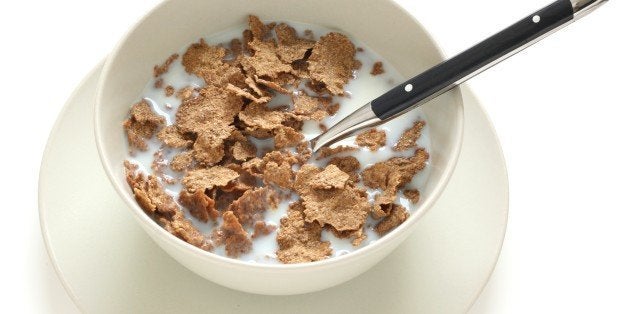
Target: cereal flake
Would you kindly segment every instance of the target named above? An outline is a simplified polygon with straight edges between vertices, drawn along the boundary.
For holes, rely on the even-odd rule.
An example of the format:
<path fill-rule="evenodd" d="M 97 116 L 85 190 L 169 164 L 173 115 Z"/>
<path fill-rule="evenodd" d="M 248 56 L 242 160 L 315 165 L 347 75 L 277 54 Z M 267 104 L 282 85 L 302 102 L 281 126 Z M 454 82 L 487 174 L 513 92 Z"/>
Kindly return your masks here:
<path fill-rule="evenodd" d="M 168 72 L 169 69 L 171 65 L 175 61 L 179 58 L 179 54 L 173 54 L 167 58 L 165 62 L 161 65 L 155 65 L 154 68 L 153 74 L 155 78 L 156 78 Z"/>
<path fill-rule="evenodd" d="M 370 205 L 364 190 L 348 185 L 340 189 L 319 189 L 311 184 L 314 180 L 323 170 L 312 165 L 306 164 L 297 172 L 294 185 L 296 190 L 303 200 L 305 208 L 304 212 L 307 222 L 317 221 L 322 227 L 326 224 L 330 225 L 339 231 L 354 230 L 361 228 L 365 221 L 367 214 L 370 209 Z M 338 168 L 332 165 L 327 167 L 331 167 Z M 349 179 L 345 173 L 345 178 Z"/>
<path fill-rule="evenodd" d="M 328 91 L 333 95 L 344 95 L 344 85 L 347 84 L 352 75 L 352 71 L 356 66 L 355 54 L 356 54 L 355 46 L 346 36 L 339 33 L 332 32 L 324 36 L 314 45 L 311 55 L 308 60 L 309 65 L 308 68 L 313 79 L 319 82 L 324 83 Z"/>
<path fill-rule="evenodd" d="M 385 218 L 381 221 L 375 226 L 375 230 L 379 235 L 383 235 L 387 233 L 398 226 L 402 223 L 408 218 L 409 214 L 406 209 L 406 208 L 398 204 L 394 204 L 390 215 Z"/>
<path fill-rule="evenodd" d="M 400 138 L 393 148 L 393 150 L 397 151 L 401 151 L 406 150 L 417 147 L 417 140 L 420 138 L 422 129 L 425 125 L 425 121 L 416 121 L 411 128 L 405 130 Z"/>
<path fill-rule="evenodd" d="M 372 151 L 375 151 L 382 147 L 386 144 L 386 132 L 382 130 L 372 129 L 363 132 L 357 135 L 356 139 L 356 143 L 358 146 L 370 148 L 368 149 Z"/>
<path fill-rule="evenodd" d="M 329 241 L 321 241 L 322 227 L 316 223 L 310 223 L 305 221 L 304 212 L 305 208 L 302 203 L 292 203 L 288 210 L 287 216 L 281 219 L 277 239 L 280 248 L 277 252 L 277 256 L 280 261 L 284 263 L 297 263 L 310 262 L 322 260 L 330 256 L 332 251 Z"/>
<path fill-rule="evenodd" d="M 374 63 L 372 68 L 370 72 L 371 75 L 376 76 L 384 73 L 385 71 L 383 65 L 384 64 L 380 61 L 378 61 Z"/>
<path fill-rule="evenodd" d="M 161 129 L 161 131 L 157 134 L 157 138 L 165 145 L 172 148 L 181 148 L 190 147 L 193 143 L 192 139 L 186 138 L 185 134 L 181 133 L 175 125 L 170 125 Z"/>
<path fill-rule="evenodd" d="M 188 192 L 192 193 L 198 190 L 204 191 L 211 190 L 215 187 L 223 187 L 228 185 L 228 184 L 239 177 L 238 172 L 222 166 L 215 166 L 210 168 L 198 169 L 190 171 L 183 177 L 182 182 L 183 186 Z"/>
<path fill-rule="evenodd" d="M 228 210 L 234 213 L 242 225 L 247 226 L 253 226 L 255 222 L 263 220 L 263 214 L 267 209 L 276 208 L 278 202 L 276 193 L 270 188 L 265 187 L 263 188 L 257 188 L 253 190 L 248 190 L 240 197 L 229 206 Z"/>
<path fill-rule="evenodd" d="M 352 156 L 345 156 L 341 157 L 334 157 L 329 160 L 328 165 L 334 165 L 344 172 L 349 175 L 350 180 L 355 183 L 359 182 L 360 180 L 358 172 L 361 166 L 359 162 L 356 157 Z"/>
<path fill-rule="evenodd" d="M 236 258 L 242 254 L 249 252 L 252 248 L 252 242 L 248 234 L 244 229 L 233 212 L 227 211 L 222 214 L 223 222 L 212 238 L 216 243 L 220 245 L 224 244 L 227 256 Z"/>
<path fill-rule="evenodd" d="M 190 193 L 185 190 L 181 192 L 178 199 L 181 204 L 189 209 L 191 215 L 203 222 L 208 222 L 210 218 L 215 221 L 219 214 L 215 207 L 215 201 L 204 193 L 203 189 L 199 189 L 194 192 Z"/>
<path fill-rule="evenodd" d="M 179 172 L 183 171 L 187 169 L 192 165 L 194 160 L 192 152 L 188 151 L 186 151 L 178 154 L 174 156 L 170 164 L 170 168 L 175 171 Z"/>
<path fill-rule="evenodd" d="M 274 29 L 278 39 L 278 48 L 277 53 L 284 62 L 291 63 L 297 60 L 302 59 L 305 57 L 307 51 L 314 47 L 315 41 L 299 37 L 294 28 L 284 23 L 279 23 Z"/>
<path fill-rule="evenodd" d="M 416 189 L 406 189 L 405 191 L 404 189 L 403 195 L 410 200 L 413 204 L 417 204 L 419 202 L 420 198 L 420 192 Z"/>
<path fill-rule="evenodd" d="M 165 124 L 165 118 L 162 117 L 154 113 L 151 107 L 146 100 L 143 100 L 133 105 L 130 111 L 130 117 L 124 122 L 123 126 L 126 131 L 128 142 L 131 147 L 144 151 L 148 149 L 148 146 L 145 141 L 153 137 L 159 128 Z"/>

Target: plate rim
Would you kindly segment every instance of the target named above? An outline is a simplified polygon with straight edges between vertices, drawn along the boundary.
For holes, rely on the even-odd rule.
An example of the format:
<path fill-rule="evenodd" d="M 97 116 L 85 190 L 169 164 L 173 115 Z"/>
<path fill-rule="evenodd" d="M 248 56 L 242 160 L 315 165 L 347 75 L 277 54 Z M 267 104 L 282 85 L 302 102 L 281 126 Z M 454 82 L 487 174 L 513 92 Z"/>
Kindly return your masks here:
<path fill-rule="evenodd" d="M 52 139 L 61 126 L 61 121 L 68 111 L 75 99 L 83 90 L 89 80 L 94 79 L 94 75 L 99 75 L 103 68 L 106 58 L 104 58 L 95 65 L 82 79 L 67 99 L 59 112 L 49 133 L 43 153 L 38 174 L 38 182 L 37 186 L 38 190 L 38 214 L 41 232 L 46 252 L 49 258 L 57 277 L 60 281 L 65 291 L 80 312 L 86 312 L 84 308 L 60 267 L 53 248 L 50 242 L 50 235 L 48 229 L 48 225 L 44 217 L 47 207 L 44 203 L 42 192 L 43 186 L 46 176 L 45 172 L 47 160 L 51 146 Z M 494 273 L 496 267 L 500 259 L 508 226 L 508 222 L 510 213 L 510 183 L 506 160 L 503 151 L 502 145 L 493 123 L 490 119 L 486 110 L 477 96 L 467 84 L 462 84 L 460 89 L 463 103 L 466 107 L 466 99 L 473 99 L 482 115 L 485 116 L 488 123 L 486 127 L 498 142 L 498 148 L 501 172 L 505 175 L 505 203 L 503 220 L 500 224 L 501 228 L 499 232 L 499 245 L 496 249 L 494 260 L 490 266 L 489 271 L 481 286 L 472 298 L 473 300 L 467 307 L 465 312 L 468 312 L 475 304 L 486 288 Z M 97 84 L 98 77 L 95 78 Z"/>
<path fill-rule="evenodd" d="M 77 296 L 72 288 L 65 278 L 57 260 L 56 256 L 50 242 L 50 237 L 47 223 L 44 218 L 44 213 L 47 207 L 44 203 L 42 195 L 42 186 L 46 176 L 44 172 L 46 160 L 52 145 L 51 144 L 54 134 L 56 134 L 61 125 L 61 121 L 66 114 L 77 95 L 81 93 L 87 82 L 95 75 L 99 75 L 104 65 L 106 57 L 98 62 L 81 80 L 77 85 L 68 98 L 57 115 L 54 123 L 50 131 L 43 151 L 38 174 L 37 189 L 38 219 L 40 224 L 40 228 L 46 251 L 57 277 L 60 281 L 67 294 L 80 312 L 85 312 L 85 310 L 79 301 Z"/>

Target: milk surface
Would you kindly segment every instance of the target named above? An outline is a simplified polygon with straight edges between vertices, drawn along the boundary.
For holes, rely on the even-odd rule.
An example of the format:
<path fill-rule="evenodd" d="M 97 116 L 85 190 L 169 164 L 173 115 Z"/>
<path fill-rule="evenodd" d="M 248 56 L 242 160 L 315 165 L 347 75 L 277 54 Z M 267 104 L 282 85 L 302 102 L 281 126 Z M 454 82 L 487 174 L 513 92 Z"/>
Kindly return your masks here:
<path fill-rule="evenodd" d="M 354 77 L 345 87 L 348 97 L 334 97 L 333 102 L 340 103 L 340 110 L 333 116 L 325 118 L 322 123 L 330 127 L 360 107 L 404 81 L 403 77 L 387 62 L 357 39 L 349 36 L 352 42 L 364 50 L 357 53 L 356 58 L 362 62 L 362 67 L 354 73 Z M 397 156 L 408 157 L 413 155 L 414 150 L 396 152 L 391 149 L 404 131 L 412 126 L 415 121 L 422 120 L 427 122 L 418 141 L 418 146 L 430 151 L 430 134 L 429 121 L 418 107 L 417 108 L 376 128 L 387 132 L 387 145 L 372 153 L 365 147 L 355 152 L 343 153 L 337 156 L 352 155 L 360 161 L 361 171 L 373 164 Z M 154 154 L 162 147 L 157 139 L 148 140 L 149 148 L 146 152 L 137 151 L 129 155 L 128 160 L 139 165 L 142 172 L 152 173 L 151 165 L 161 165 L 166 176 L 179 180 L 184 174 L 170 170 L 167 162 L 182 150 L 163 148 L 162 162 Z M 168 126 L 174 123 L 177 109 L 182 102 L 174 96 L 166 97 L 164 90 L 155 88 L 155 79 L 150 79 L 139 98 L 146 99 L 156 112 L 166 118 Z M 240 256 L 239 259 L 253 263 L 279 263 L 275 254 L 278 248 L 275 231 L 268 235 L 253 239 L 253 249 L 248 253 Z M 354 247 L 349 239 L 337 239 L 331 232 L 323 231 L 322 239 L 330 241 L 333 251 L 332 257 L 347 254 L 370 244 L 380 238 L 373 230 L 376 223 L 369 215 L 365 230 L 367 237 L 360 246 Z M 202 87 L 206 84 L 202 79 L 186 72 L 179 57 L 170 67 L 169 71 L 161 76 L 164 86 L 172 85 L 176 90 L 189 86 Z M 231 39 L 240 38 L 245 25 L 204 38 L 209 45 L 221 44 L 226 47 Z M 265 222 L 279 226 L 281 217 L 285 216 L 289 204 L 299 198 L 295 195 L 289 200 L 281 202 L 277 209 L 269 209 L 265 214 Z M 305 30 L 311 30 L 317 39 L 333 30 L 318 26 L 292 22 L 287 22 L 302 36 Z M 430 173 L 429 159 L 426 168 L 418 173 L 405 188 L 421 190 Z M 209 235 L 222 221 L 204 223 L 192 217 L 186 209 L 182 207 L 187 216 L 202 233 Z M 307 140 L 313 138 L 321 132 L 318 121 L 306 121 L 302 130 Z M 289 95 L 276 94 L 269 106 L 288 105 L 292 103 Z M 412 215 L 418 205 L 410 202 L 400 192 L 396 202 L 407 208 Z M 166 191 L 176 199 L 182 188 L 181 184 L 164 184 Z M 273 147 L 273 139 L 261 140 L 250 138 L 260 151 L 264 147 Z M 375 76 L 370 74 L 373 64 L 378 61 L 383 62 L 385 73 Z M 355 137 L 350 137 L 334 145 L 348 145 L 355 146 L 354 141 Z M 366 188 L 371 202 L 378 191 L 364 187 L 360 182 L 358 186 Z M 225 256 L 224 246 L 213 249 L 213 253 Z M 323 168 L 328 159 L 309 162 Z M 302 86 L 310 96 L 316 94 Z M 183 56 L 187 46 L 178 53 Z"/>

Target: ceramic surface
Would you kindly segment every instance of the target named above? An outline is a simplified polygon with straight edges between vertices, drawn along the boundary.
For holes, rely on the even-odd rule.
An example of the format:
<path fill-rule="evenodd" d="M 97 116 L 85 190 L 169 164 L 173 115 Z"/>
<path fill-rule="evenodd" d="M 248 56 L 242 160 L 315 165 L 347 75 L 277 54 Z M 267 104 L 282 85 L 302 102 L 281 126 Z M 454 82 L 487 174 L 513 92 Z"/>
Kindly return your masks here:
<path fill-rule="evenodd" d="M 105 64 L 97 90 L 95 116 L 96 142 L 105 171 L 117 192 L 134 214 L 139 224 L 158 245 L 187 268 L 208 279 L 227 287 L 253 293 L 276 295 L 297 294 L 321 290 L 344 282 L 362 273 L 377 263 L 408 237 L 421 218 L 436 201 L 445 187 L 455 167 L 462 141 L 463 121 L 463 107 L 460 92 L 457 88 L 422 107 L 432 134 L 430 155 L 431 173 L 426 185 L 421 190 L 422 202 L 406 222 L 376 242 L 353 253 L 313 263 L 288 265 L 261 265 L 223 257 L 201 250 L 178 239 L 167 232 L 146 215 L 137 204 L 124 178 L 123 164 L 128 152 L 121 123 L 126 118 L 131 104 L 137 100 L 150 75 L 155 64 L 160 64 L 167 56 L 201 37 L 245 23 L 247 14 L 254 13 L 264 20 L 281 21 L 297 21 L 341 30 L 364 42 L 408 78 L 444 60 L 442 55 L 429 35 L 412 16 L 392 1 L 387 0 L 369 1 L 336 0 L 302 1 L 275 0 L 271 1 L 195 0 L 170 0 L 163 3 L 151 12 L 131 30 L 114 50 Z"/>

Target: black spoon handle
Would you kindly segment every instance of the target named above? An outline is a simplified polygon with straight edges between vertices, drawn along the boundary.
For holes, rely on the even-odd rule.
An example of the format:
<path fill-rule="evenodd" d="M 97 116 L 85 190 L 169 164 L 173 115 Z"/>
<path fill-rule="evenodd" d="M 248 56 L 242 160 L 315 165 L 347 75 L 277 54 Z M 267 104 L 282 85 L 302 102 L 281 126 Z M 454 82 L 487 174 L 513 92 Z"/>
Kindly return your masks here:
<path fill-rule="evenodd" d="M 574 19 L 575 5 L 576 0 L 558 0 L 509 27 L 456 56 L 439 64 L 399 85 L 371 102 L 371 109 L 380 120 L 387 120 L 403 113 L 436 97 L 468 79 L 541 39 L 545 35 L 569 23 Z"/>
<path fill-rule="evenodd" d="M 359 130 L 381 124 L 411 109 L 423 104 L 531 45 L 592 11 L 609 0 L 558 0 L 462 53 L 438 65 L 396 87 L 352 113 L 315 138 L 310 141 L 314 152 L 354 133 Z"/>

